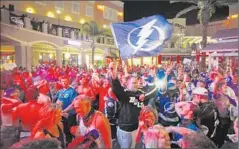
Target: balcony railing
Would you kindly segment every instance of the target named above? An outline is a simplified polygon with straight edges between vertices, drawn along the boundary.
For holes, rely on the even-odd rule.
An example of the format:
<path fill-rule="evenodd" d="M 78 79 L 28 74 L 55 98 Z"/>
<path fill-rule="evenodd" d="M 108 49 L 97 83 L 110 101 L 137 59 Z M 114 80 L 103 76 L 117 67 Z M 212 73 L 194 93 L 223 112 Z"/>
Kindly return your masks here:
<path fill-rule="evenodd" d="M 30 18 L 25 14 L 20 15 L 13 12 L 10 12 L 9 10 L 5 8 L 1 8 L 1 22 L 9 24 L 18 26 L 19 28 L 23 28 L 40 32 L 47 34 L 48 34 L 65 38 L 68 38 L 73 40 L 88 41 L 95 41 L 95 43 L 101 44 L 114 45 L 114 39 L 110 37 L 102 36 L 97 36 L 93 37 L 81 32 L 82 31 L 78 28 L 76 28 L 60 25 L 56 24 L 52 24 L 48 21 L 39 21 L 35 18 Z"/>

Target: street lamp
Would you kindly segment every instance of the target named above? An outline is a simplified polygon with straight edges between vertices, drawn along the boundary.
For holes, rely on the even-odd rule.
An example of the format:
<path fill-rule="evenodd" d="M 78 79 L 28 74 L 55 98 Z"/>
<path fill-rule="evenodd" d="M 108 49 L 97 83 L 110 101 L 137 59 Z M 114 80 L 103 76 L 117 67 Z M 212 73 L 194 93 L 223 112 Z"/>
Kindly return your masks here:
<path fill-rule="evenodd" d="M 58 18 L 58 25 L 60 25 L 60 15 L 61 11 L 59 10 L 56 11 Z"/>

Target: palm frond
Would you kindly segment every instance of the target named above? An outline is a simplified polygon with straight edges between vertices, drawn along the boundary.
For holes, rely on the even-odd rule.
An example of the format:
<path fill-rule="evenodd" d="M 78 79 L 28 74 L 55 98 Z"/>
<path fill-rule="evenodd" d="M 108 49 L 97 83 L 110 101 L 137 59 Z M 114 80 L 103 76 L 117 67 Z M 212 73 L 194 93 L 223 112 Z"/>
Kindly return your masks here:
<path fill-rule="evenodd" d="M 185 9 L 184 9 L 181 11 L 177 13 L 175 18 L 178 18 L 183 15 L 193 10 L 199 9 L 197 8 L 199 7 L 194 5 L 189 7 Z"/>
<path fill-rule="evenodd" d="M 197 5 L 198 1 L 199 0 L 170 0 L 170 3 L 191 3 Z"/>
<path fill-rule="evenodd" d="M 215 3 L 215 6 L 220 7 L 227 6 L 232 4 L 234 3 L 226 2 L 219 2 Z"/>
<path fill-rule="evenodd" d="M 216 10 L 215 6 L 211 6 L 209 9 L 210 17 L 211 19 L 212 15 L 216 12 Z"/>
<path fill-rule="evenodd" d="M 226 6 L 237 3 L 235 0 L 221 0 L 219 1 L 215 0 L 211 0 L 210 4 L 209 2 L 210 6 L 215 6 L 219 7 Z"/>

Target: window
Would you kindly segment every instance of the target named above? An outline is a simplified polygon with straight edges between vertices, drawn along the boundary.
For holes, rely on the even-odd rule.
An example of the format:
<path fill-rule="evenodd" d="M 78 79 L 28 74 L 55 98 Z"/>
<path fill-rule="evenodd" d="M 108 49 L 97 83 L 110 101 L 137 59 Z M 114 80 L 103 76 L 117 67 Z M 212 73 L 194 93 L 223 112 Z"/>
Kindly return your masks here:
<path fill-rule="evenodd" d="M 80 10 L 80 2 L 78 1 L 72 1 L 72 12 L 78 14 L 79 14 Z"/>
<path fill-rule="evenodd" d="M 55 6 L 57 9 L 64 10 L 64 1 L 55 1 Z"/>
<path fill-rule="evenodd" d="M 42 5 L 46 5 L 46 1 L 35 1 L 35 3 Z"/>
<path fill-rule="evenodd" d="M 118 20 L 117 15 L 117 11 L 114 9 L 110 9 L 112 8 L 105 7 L 104 9 L 104 13 L 103 14 L 104 18 L 109 20 L 116 21 Z"/>
<path fill-rule="evenodd" d="M 91 6 L 86 6 L 86 16 L 93 17 L 93 7 Z"/>
<path fill-rule="evenodd" d="M 113 9 L 111 11 L 111 20 L 114 21 L 118 21 L 117 11 Z"/>
<path fill-rule="evenodd" d="M 110 17 L 109 18 L 110 13 L 110 9 L 107 7 L 104 8 L 103 16 L 105 19 L 109 19 Z"/>

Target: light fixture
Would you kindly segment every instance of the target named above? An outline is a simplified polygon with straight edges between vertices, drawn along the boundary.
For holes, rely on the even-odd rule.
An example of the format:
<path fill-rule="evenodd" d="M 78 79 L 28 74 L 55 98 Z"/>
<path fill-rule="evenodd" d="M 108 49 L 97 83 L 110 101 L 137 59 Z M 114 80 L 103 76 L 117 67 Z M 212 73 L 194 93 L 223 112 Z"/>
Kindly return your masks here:
<path fill-rule="evenodd" d="M 85 24 L 85 20 L 83 19 L 81 19 L 80 22 L 80 24 Z"/>
<path fill-rule="evenodd" d="M 104 23 L 103 28 L 107 28 L 107 24 L 106 26 Z"/>
<path fill-rule="evenodd" d="M 54 13 L 50 12 L 48 12 L 47 15 L 48 17 L 55 18 L 55 17 Z"/>
<path fill-rule="evenodd" d="M 49 57 L 51 60 L 53 58 L 53 54 L 50 54 Z"/>
<path fill-rule="evenodd" d="M 56 11 L 58 15 L 59 14 L 62 12 L 59 10 Z"/>
<path fill-rule="evenodd" d="M 72 18 L 69 16 L 65 16 L 65 20 L 68 21 L 72 21 Z"/>
<path fill-rule="evenodd" d="M 121 12 L 116 13 L 120 16 L 123 16 L 123 13 Z"/>
<path fill-rule="evenodd" d="M 68 59 L 70 58 L 70 53 L 67 52 L 65 55 L 65 58 Z"/>
<path fill-rule="evenodd" d="M 232 17 L 230 18 L 234 19 L 238 18 L 238 14 L 235 14 L 230 16 Z"/>
<path fill-rule="evenodd" d="M 35 13 L 35 10 L 31 7 L 27 7 L 26 10 L 26 12 L 31 13 Z"/>
<path fill-rule="evenodd" d="M 104 10 L 104 6 L 102 5 L 97 5 L 97 8 L 100 10 Z"/>
<path fill-rule="evenodd" d="M 42 55 L 39 55 L 39 59 L 42 60 Z"/>

